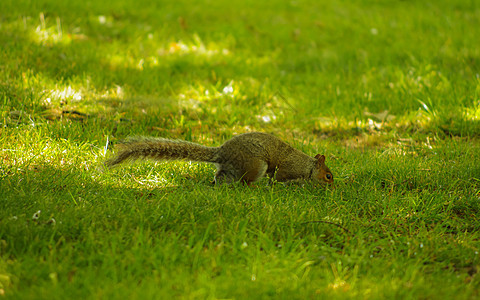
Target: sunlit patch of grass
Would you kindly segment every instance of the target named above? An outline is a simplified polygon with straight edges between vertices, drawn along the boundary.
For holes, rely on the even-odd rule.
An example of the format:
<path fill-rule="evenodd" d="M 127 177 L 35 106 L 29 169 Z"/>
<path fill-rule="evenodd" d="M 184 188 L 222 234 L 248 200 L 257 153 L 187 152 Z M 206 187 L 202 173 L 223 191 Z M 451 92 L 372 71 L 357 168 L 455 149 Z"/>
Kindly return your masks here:
<path fill-rule="evenodd" d="M 477 121 L 477 122 L 480 121 L 480 105 L 477 105 L 477 107 L 465 109 L 465 116 L 466 120 Z"/>
<path fill-rule="evenodd" d="M 60 18 L 56 18 L 56 27 L 47 27 L 45 20 L 45 16 L 42 12 L 40 15 L 40 20 L 41 24 L 37 27 L 32 35 L 34 35 L 34 40 L 40 44 L 44 45 L 55 44 L 60 42 L 67 43 L 71 41 L 68 39 L 63 39 L 63 32 Z"/>
<path fill-rule="evenodd" d="M 191 54 L 203 56 L 208 56 L 221 55 L 228 56 L 231 52 L 225 48 L 219 49 L 215 44 L 211 43 L 207 47 L 201 39 L 196 33 L 192 38 L 192 42 L 188 43 L 185 43 L 181 41 L 173 42 L 168 45 L 168 49 L 159 49 L 158 52 L 159 56 L 172 55 L 182 55 Z"/>
<path fill-rule="evenodd" d="M 57 16 L 54 20 L 46 19 L 45 15 L 42 11 L 38 17 L 39 22 L 34 29 L 30 27 L 32 22 L 31 17 L 24 16 L 18 23 L 22 23 L 17 25 L 29 30 L 27 34 L 30 40 L 36 44 L 46 47 L 50 47 L 54 45 L 59 45 L 66 46 L 75 41 L 79 41 L 88 39 L 88 37 L 80 32 L 80 28 L 74 28 L 70 31 L 65 30 L 62 25 L 62 19 Z"/>
<path fill-rule="evenodd" d="M 166 43 L 164 40 L 158 40 L 154 33 L 150 33 L 141 39 L 142 49 L 129 49 L 130 51 L 110 53 L 107 54 L 106 59 L 104 63 L 108 65 L 113 69 L 131 68 L 141 71 L 147 69 L 152 69 L 158 67 L 162 67 L 180 59 L 186 59 L 193 63 L 200 59 L 200 63 L 204 59 L 208 61 L 213 61 L 217 59 L 227 60 L 231 54 L 229 49 L 223 47 L 218 43 L 212 41 L 207 44 L 205 44 L 198 34 L 194 34 L 185 41 L 180 40 Z"/>
<path fill-rule="evenodd" d="M 37 131 L 33 128 L 25 131 L 24 136 L 8 136 L 1 140 L 4 147 L 1 154 L 2 159 L 5 166 L 17 168 L 35 168 L 39 166 L 49 165 L 53 165 L 61 167 L 75 167 L 80 169 L 87 170 L 93 166 L 89 163 L 96 161 L 101 155 L 103 160 L 102 149 L 96 146 L 86 144 L 81 146 L 73 144 L 66 140 L 62 139 L 52 139 L 44 134 L 47 132 Z M 79 157 L 70 155 L 69 153 L 78 151 L 79 147 L 89 153 L 88 157 Z M 28 142 L 35 138 L 40 142 L 33 144 Z M 38 125 L 44 130 L 46 129 L 44 126 Z M 15 146 L 16 142 L 19 146 Z"/>

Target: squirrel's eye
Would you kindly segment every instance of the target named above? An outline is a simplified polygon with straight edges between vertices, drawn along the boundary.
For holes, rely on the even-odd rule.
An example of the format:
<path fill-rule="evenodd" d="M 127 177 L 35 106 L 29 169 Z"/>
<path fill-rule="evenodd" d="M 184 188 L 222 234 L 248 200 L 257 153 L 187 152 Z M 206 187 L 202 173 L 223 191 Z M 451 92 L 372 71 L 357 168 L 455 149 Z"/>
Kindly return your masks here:
<path fill-rule="evenodd" d="M 326 174 L 326 179 L 330 180 L 332 177 L 332 175 L 330 174 Z"/>

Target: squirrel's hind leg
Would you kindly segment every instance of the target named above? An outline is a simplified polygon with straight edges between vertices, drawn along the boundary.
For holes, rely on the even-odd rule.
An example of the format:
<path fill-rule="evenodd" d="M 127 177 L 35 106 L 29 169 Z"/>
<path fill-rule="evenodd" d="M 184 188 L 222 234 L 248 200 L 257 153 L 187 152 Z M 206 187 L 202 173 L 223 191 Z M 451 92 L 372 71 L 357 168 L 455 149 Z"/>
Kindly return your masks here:
<path fill-rule="evenodd" d="M 250 185 L 250 183 L 254 182 L 265 176 L 268 168 L 268 164 L 264 161 L 259 159 L 249 161 L 246 165 L 245 163 L 244 169 L 245 169 L 241 177 L 242 181 L 249 185 Z"/>
<path fill-rule="evenodd" d="M 234 172 L 227 170 L 229 169 L 223 168 L 221 167 L 223 166 L 217 166 L 217 170 L 218 169 L 215 175 L 214 182 L 216 184 L 232 183 L 233 182 L 237 180 L 236 176 L 235 176 Z"/>
<path fill-rule="evenodd" d="M 265 161 L 258 159 L 249 161 L 240 167 L 235 168 L 231 166 L 223 164 L 224 165 L 217 165 L 217 172 L 215 176 L 215 184 L 230 183 L 240 180 L 249 185 L 251 183 L 256 181 L 261 178 L 265 176 L 268 166 L 268 165 Z"/>

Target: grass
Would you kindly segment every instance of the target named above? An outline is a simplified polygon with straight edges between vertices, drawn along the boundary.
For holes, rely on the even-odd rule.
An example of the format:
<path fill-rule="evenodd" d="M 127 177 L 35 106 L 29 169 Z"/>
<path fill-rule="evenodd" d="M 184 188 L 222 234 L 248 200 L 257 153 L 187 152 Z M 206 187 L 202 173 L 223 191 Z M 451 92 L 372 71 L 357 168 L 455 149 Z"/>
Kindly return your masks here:
<path fill-rule="evenodd" d="M 479 297 L 480 135 L 480 49 L 478 41 L 480 8 L 475 1 L 271 1 L 267 3 L 256 1 L 111 1 L 5 1 L 0 2 L 0 221 L 0 296 L 15 298 L 381 298 L 440 298 L 473 299 Z M 250 188 L 238 184 L 212 187 L 213 166 L 183 162 L 134 164 L 104 174 L 97 169 L 105 158 L 105 144 L 132 135 L 149 135 L 184 139 L 216 146 L 233 135 L 254 130 L 271 132 L 310 155 L 324 153 L 336 179 L 335 188 L 259 183 Z"/>

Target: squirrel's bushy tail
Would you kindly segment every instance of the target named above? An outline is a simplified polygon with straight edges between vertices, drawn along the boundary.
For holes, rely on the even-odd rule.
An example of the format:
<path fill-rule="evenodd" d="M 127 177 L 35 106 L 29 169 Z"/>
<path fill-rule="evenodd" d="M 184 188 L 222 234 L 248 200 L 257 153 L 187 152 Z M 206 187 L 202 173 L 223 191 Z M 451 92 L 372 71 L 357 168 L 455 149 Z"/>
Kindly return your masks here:
<path fill-rule="evenodd" d="M 131 161 L 139 159 L 168 160 L 187 160 L 203 162 L 216 162 L 216 151 L 218 148 L 205 146 L 194 143 L 181 140 L 175 140 L 160 138 L 133 137 L 120 142 L 117 146 L 118 152 L 116 156 L 106 161 L 106 166 L 110 168 L 125 161 Z"/>

